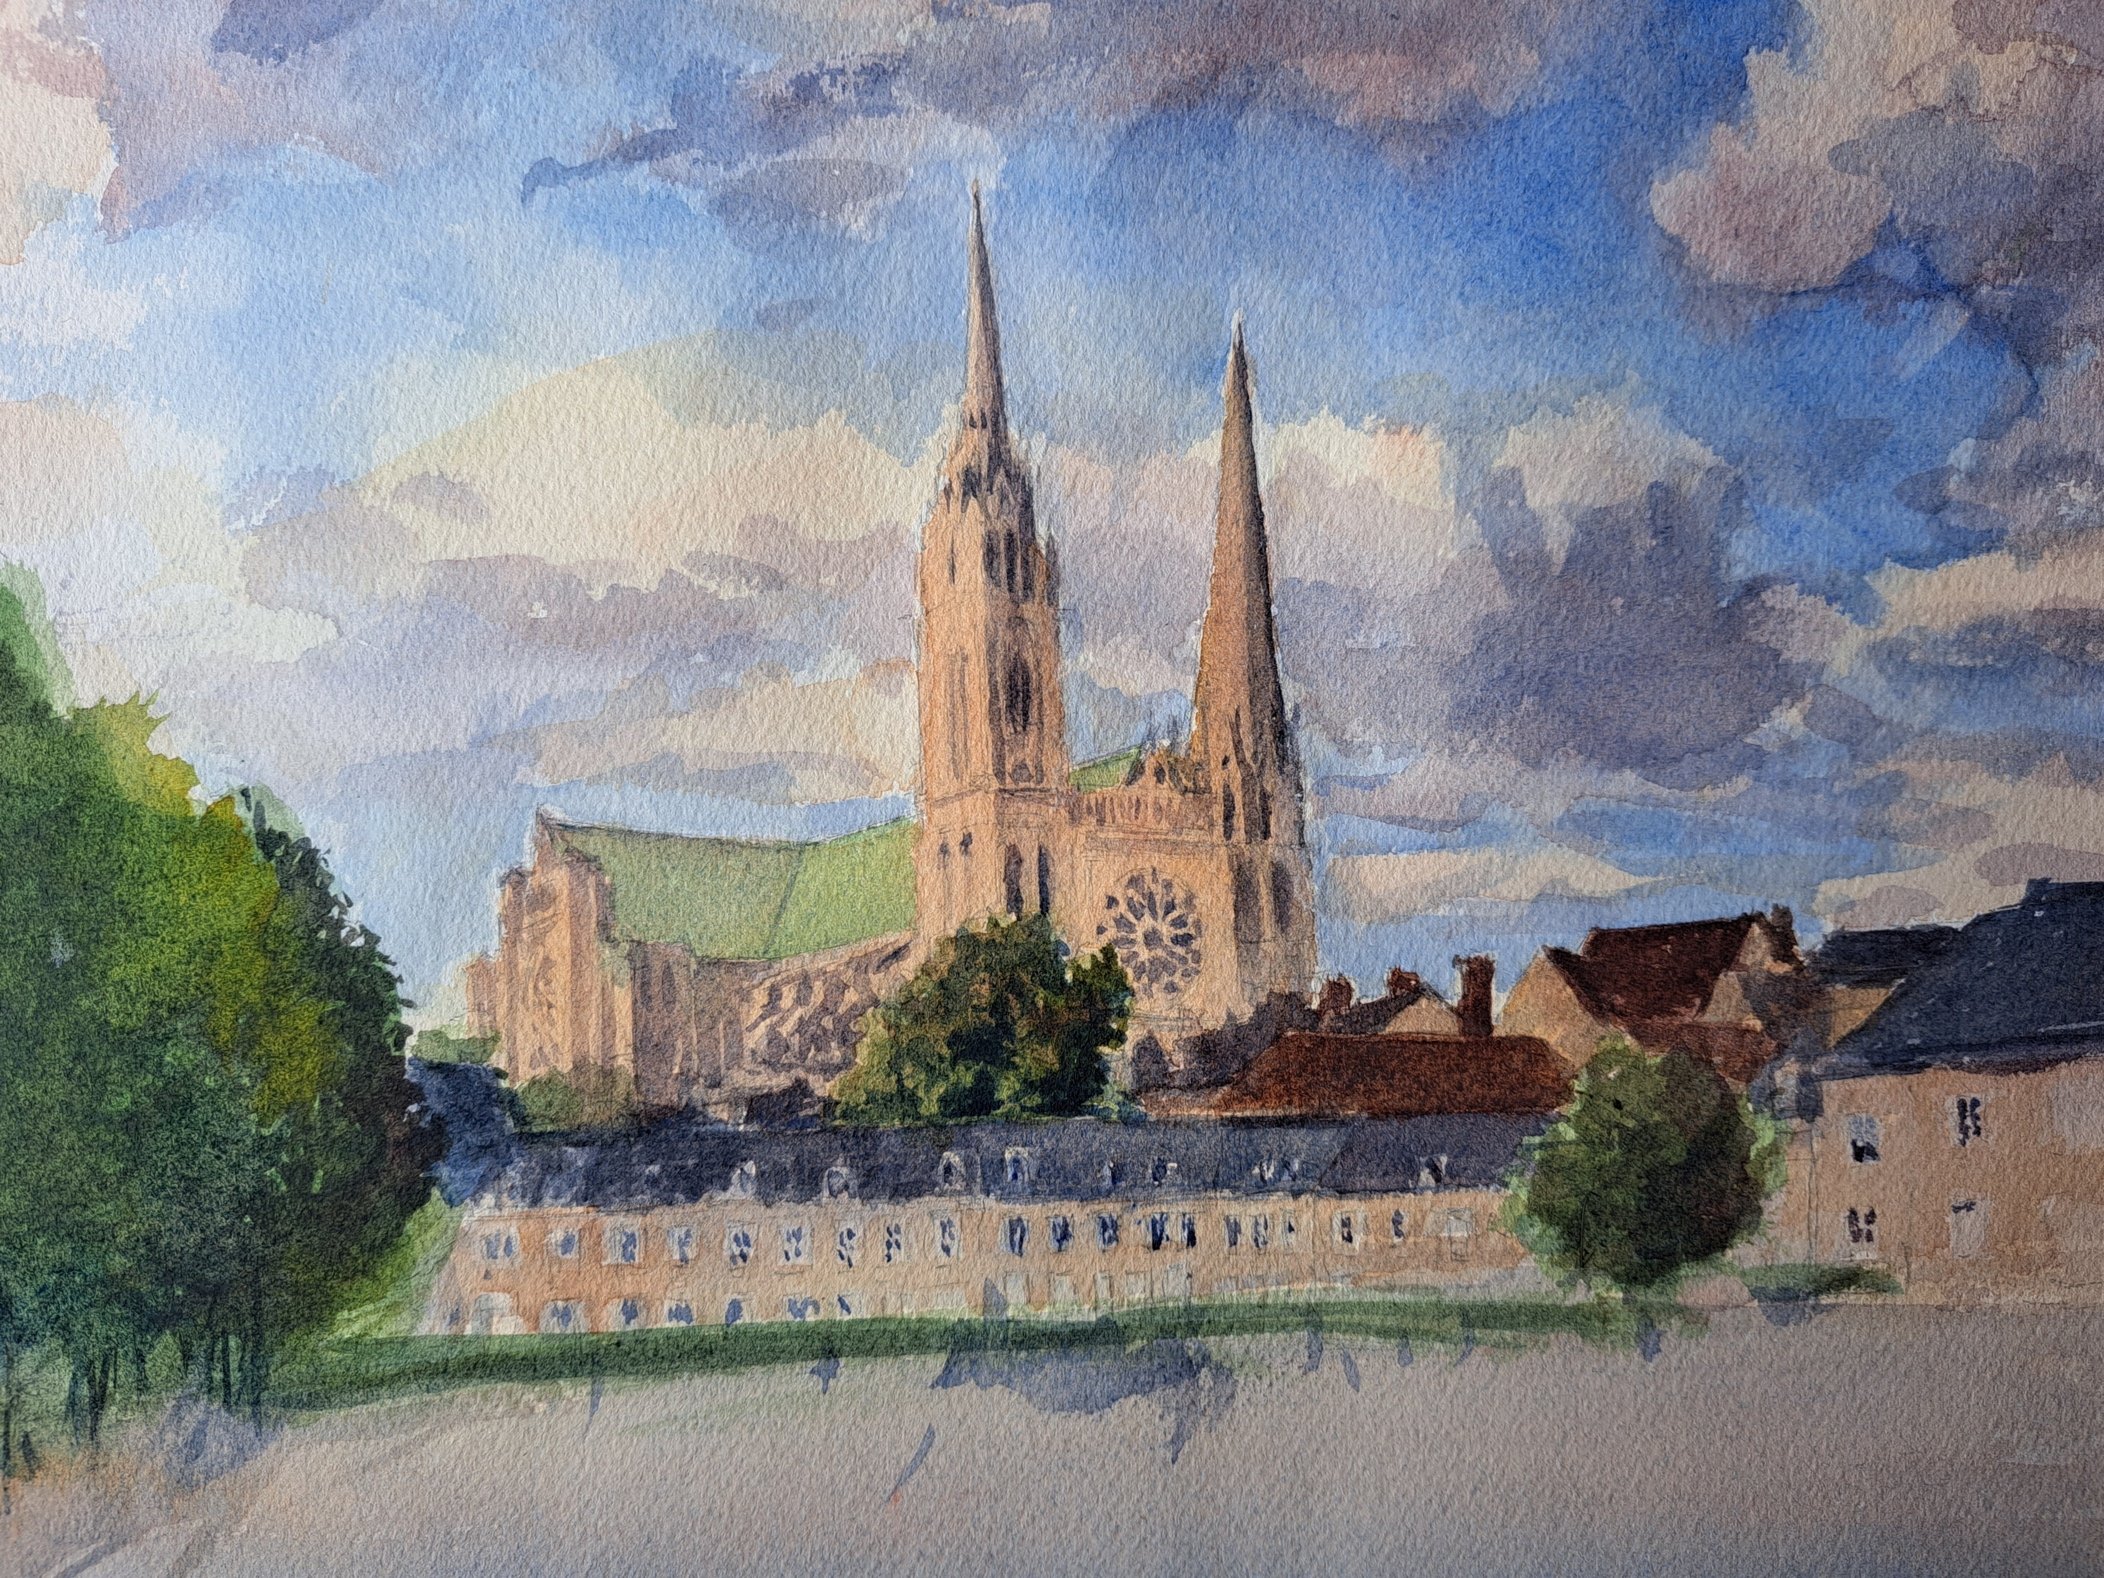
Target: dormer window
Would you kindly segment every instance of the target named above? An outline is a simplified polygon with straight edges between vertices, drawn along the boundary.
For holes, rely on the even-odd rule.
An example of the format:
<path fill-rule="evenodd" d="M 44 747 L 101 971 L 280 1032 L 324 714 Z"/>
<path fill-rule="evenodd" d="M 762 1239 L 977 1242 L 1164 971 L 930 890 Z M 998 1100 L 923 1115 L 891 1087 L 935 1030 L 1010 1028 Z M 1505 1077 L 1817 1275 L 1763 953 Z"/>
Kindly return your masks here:
<path fill-rule="evenodd" d="M 1029 1154 L 1026 1148 L 1010 1147 L 1004 1152 L 1004 1174 L 1006 1183 L 1011 1187 L 1019 1188 L 1026 1186 L 1029 1180 Z"/>
<path fill-rule="evenodd" d="M 1153 1162 L 1150 1176 L 1153 1183 L 1159 1185 L 1173 1181 L 1177 1172 L 1177 1163 L 1172 1160 L 1158 1157 Z"/>
<path fill-rule="evenodd" d="M 824 1189 L 826 1197 L 830 1199 L 840 1198 L 848 1194 L 850 1177 L 848 1168 L 843 1164 L 835 1164 L 827 1169 L 824 1180 Z"/>
<path fill-rule="evenodd" d="M 747 1159 L 737 1164 L 732 1171 L 728 1186 L 728 1192 L 732 1198 L 751 1198 L 756 1194 L 757 1182 L 757 1166 L 755 1161 Z"/>
<path fill-rule="evenodd" d="M 965 1172 L 963 1160 L 959 1154 L 954 1152 L 944 1152 L 940 1160 L 938 1176 L 939 1187 L 946 1192 L 961 1191 L 965 1186 Z"/>

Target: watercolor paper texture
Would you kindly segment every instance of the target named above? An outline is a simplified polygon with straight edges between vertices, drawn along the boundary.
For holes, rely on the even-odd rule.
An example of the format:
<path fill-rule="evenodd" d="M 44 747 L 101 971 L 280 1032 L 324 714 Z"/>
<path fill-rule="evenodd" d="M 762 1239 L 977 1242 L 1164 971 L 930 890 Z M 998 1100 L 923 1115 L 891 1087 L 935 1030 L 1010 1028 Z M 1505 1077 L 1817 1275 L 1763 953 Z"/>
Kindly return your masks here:
<path fill-rule="evenodd" d="M 32 1573 L 1103 1572 L 2104 1572 L 2104 9 L 2086 0 L 971 0 L 156 0 L 0 0 L 0 1571 Z"/>

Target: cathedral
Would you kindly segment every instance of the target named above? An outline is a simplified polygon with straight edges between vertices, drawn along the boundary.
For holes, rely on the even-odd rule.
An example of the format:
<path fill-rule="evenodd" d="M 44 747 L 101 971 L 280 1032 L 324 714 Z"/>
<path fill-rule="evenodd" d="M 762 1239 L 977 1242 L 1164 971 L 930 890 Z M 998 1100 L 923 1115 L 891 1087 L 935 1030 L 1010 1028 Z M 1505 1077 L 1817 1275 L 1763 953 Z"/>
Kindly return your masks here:
<path fill-rule="evenodd" d="M 1113 945 L 1135 986 L 1130 1046 L 1173 1068 L 1190 1038 L 1245 1019 L 1271 997 L 1306 995 L 1318 967 L 1301 777 L 1278 671 L 1268 547 L 1255 455 L 1249 365 L 1238 320 L 1227 357 L 1215 542 L 1187 747 L 1148 746 L 1077 767 L 1068 760 L 1062 687 L 1059 554 L 1036 520 L 1032 484 L 1008 424 L 995 297 L 980 200 L 974 189 L 968 245 L 967 352 L 961 412 L 918 552 L 920 818 L 813 845 L 690 838 L 536 818 L 531 864 L 507 874 L 499 898 L 499 947 L 468 967 L 470 1031 L 498 1036 L 497 1060 L 516 1085 L 544 1073 L 593 1067 L 629 1073 L 645 1106 L 701 1106 L 736 1118 L 788 1085 L 821 1090 L 852 1064 L 859 1017 L 904 979 L 934 940 L 985 917 L 1042 913 L 1077 951 Z"/>

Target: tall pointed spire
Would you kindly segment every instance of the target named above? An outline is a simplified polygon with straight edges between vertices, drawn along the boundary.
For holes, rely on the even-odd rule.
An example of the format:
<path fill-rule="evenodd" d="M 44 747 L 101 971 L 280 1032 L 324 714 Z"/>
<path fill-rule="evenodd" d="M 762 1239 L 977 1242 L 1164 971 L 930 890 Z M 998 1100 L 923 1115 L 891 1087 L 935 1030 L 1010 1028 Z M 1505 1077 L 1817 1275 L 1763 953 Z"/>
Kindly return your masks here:
<path fill-rule="evenodd" d="M 1293 759 L 1277 663 L 1268 544 L 1256 464 L 1248 361 L 1239 314 L 1235 321 L 1226 376 L 1216 534 L 1209 603 L 1202 631 L 1192 750 L 1212 775 L 1285 774 Z"/>
<path fill-rule="evenodd" d="M 990 431 L 997 445 L 1006 441 L 1006 424 L 997 317 L 979 185 L 975 180 L 971 188 L 971 219 L 968 249 L 967 372 L 962 407 L 963 427 Z"/>

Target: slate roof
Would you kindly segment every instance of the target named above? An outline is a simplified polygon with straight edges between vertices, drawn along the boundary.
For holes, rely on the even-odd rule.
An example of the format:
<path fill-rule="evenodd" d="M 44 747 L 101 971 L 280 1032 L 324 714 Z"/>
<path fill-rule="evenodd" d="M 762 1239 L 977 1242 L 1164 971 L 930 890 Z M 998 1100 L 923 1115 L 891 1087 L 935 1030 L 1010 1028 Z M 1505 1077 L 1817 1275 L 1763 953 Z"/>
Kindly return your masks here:
<path fill-rule="evenodd" d="M 2021 903 L 1976 916 L 1935 958 L 1904 978 L 1877 1011 L 1839 1043 L 1820 1071 L 1832 1077 L 1940 1066 L 2034 1066 L 2104 1053 L 2104 883 L 2062 883 L 2040 880 L 2031 883 Z"/>
<path fill-rule="evenodd" d="M 1828 986 L 1857 987 L 1891 986 L 1941 957 L 1960 936 L 1957 927 L 1942 925 L 1900 927 L 1839 931 L 1829 935 L 1807 962 L 1817 983 Z"/>
<path fill-rule="evenodd" d="M 1454 1115 L 1394 1122 L 1125 1124 L 1088 1120 L 1035 1124 L 984 1124 L 955 1129 L 752 1131 L 677 1119 L 638 1134 L 574 1143 L 532 1140 L 491 1189 L 493 1203 L 511 1207 L 591 1206 L 603 1210 L 634 1210 L 724 1198 L 740 1165 L 752 1163 L 752 1196 L 762 1204 L 825 1200 L 831 1169 L 844 1168 L 844 1198 L 872 1204 L 964 1197 L 1027 1200 L 1144 1202 L 1222 1193 L 1256 1196 L 1386 1192 L 1498 1186 L 1541 1119 L 1514 1115 Z M 1009 1151 L 1021 1151 L 1022 1182 L 1009 1182 Z M 944 1185 L 944 1157 L 956 1161 L 957 1182 Z"/>
<path fill-rule="evenodd" d="M 1460 1114 L 1538 1115 L 1554 1111 L 1569 1099 L 1572 1081 L 1564 1063 L 1547 1043 L 1531 1037 L 1472 1038 L 1408 1034 L 1356 1036 L 1289 1031 L 1226 1085 L 1199 1098 L 1197 1109 L 1221 1117 L 1326 1118 L 1345 1117 L 1401 1119 Z"/>

